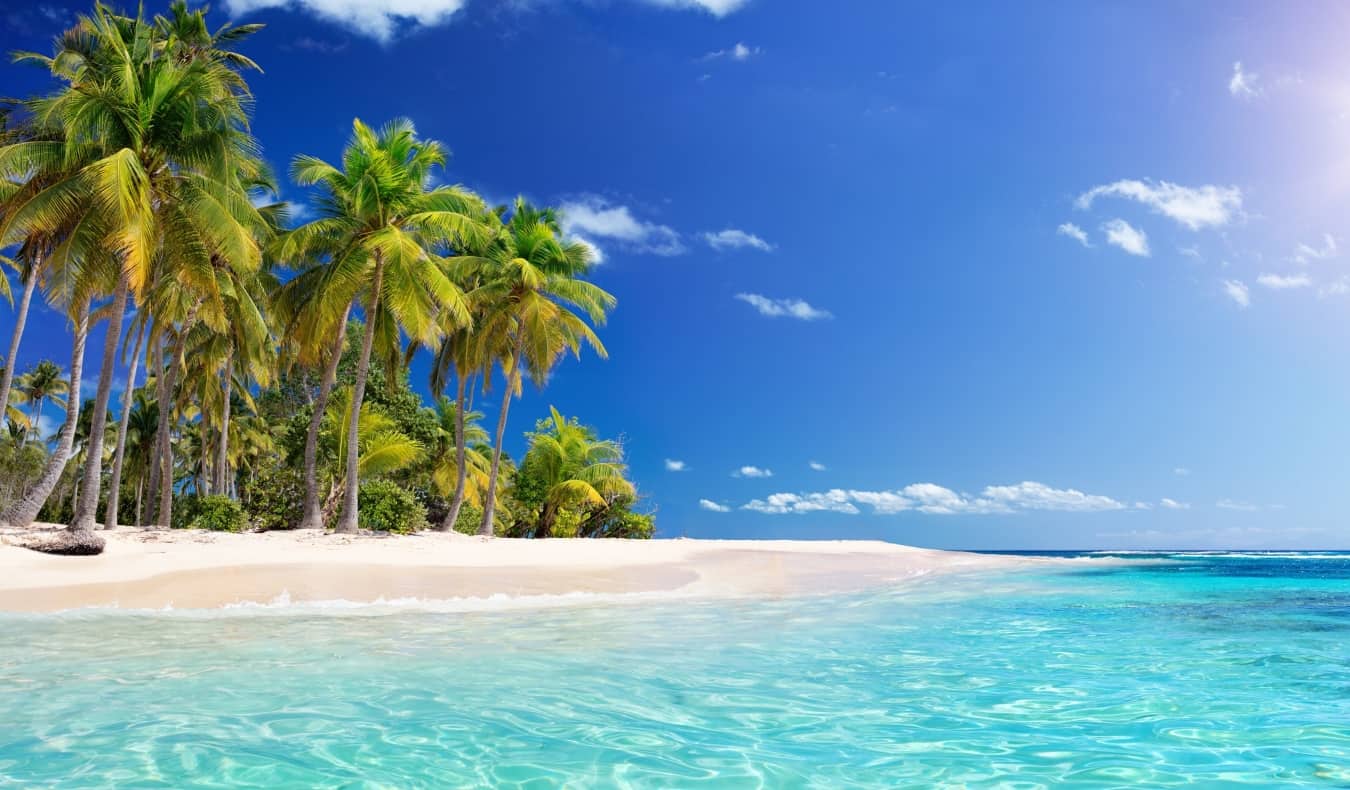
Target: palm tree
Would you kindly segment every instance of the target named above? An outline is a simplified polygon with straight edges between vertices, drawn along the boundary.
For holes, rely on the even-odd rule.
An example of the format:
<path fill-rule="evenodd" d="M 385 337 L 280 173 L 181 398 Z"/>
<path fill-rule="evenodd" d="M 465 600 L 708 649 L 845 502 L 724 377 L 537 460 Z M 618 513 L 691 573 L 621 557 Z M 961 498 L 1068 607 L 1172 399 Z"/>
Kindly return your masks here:
<path fill-rule="evenodd" d="M 350 434 L 346 427 L 348 416 L 354 408 L 354 393 L 352 388 L 344 387 L 335 393 L 323 423 L 322 437 L 331 449 L 335 464 L 331 478 L 325 511 L 331 513 L 340 499 L 346 497 L 348 488 L 358 478 L 387 475 L 409 467 L 423 457 L 425 449 L 420 443 L 399 431 L 393 420 L 371 403 L 362 404 L 359 413 L 358 431 L 355 446 L 349 445 Z M 347 468 L 354 458 L 355 469 Z"/>
<path fill-rule="evenodd" d="M 432 343 L 442 334 L 437 315 L 465 326 L 471 321 L 465 295 L 445 273 L 445 262 L 434 253 L 438 246 L 483 237 L 486 231 L 478 220 L 484 210 L 479 198 L 458 187 L 426 188 L 433 167 L 443 166 L 447 155 L 438 143 L 418 139 L 409 120 L 395 120 L 377 133 L 357 119 L 340 169 L 314 157 L 298 156 L 292 164 L 292 179 L 304 186 L 318 185 L 325 193 L 319 202 L 320 218 L 292 230 L 281 243 L 279 257 L 290 260 L 326 258 L 320 279 L 324 306 L 334 316 L 345 312 L 363 291 L 365 324 L 358 360 L 351 409 L 348 419 L 345 501 L 337 532 L 353 532 L 357 530 L 358 461 L 357 454 L 359 422 L 376 330 L 384 310 L 398 327 L 419 342 Z M 322 323 L 334 327 L 336 319 Z"/>
<path fill-rule="evenodd" d="M 538 210 L 519 197 L 505 229 L 504 241 L 484 285 L 477 290 L 487 306 L 478 326 L 479 343 L 496 348 L 509 344 L 510 351 L 497 357 L 506 378 L 479 534 L 491 537 L 506 421 L 511 399 L 521 391 L 522 374 L 527 371 L 536 385 L 543 386 L 560 357 L 568 351 L 579 357 L 582 344 L 589 345 L 603 358 L 608 354 L 587 322 L 570 309 L 575 306 L 593 322 L 600 325 L 616 301 L 611 294 L 580 278 L 590 269 L 593 253 L 588 244 L 563 239 L 557 214 L 550 209 Z"/>
<path fill-rule="evenodd" d="M 146 322 L 138 316 L 139 328 L 136 332 L 137 339 L 131 361 L 127 382 L 122 394 L 123 406 L 118 426 L 118 431 L 114 453 L 104 523 L 104 529 L 114 529 L 118 526 L 121 486 L 125 460 L 125 454 L 134 399 L 137 392 L 136 380 L 146 333 Z"/>
<path fill-rule="evenodd" d="M 70 382 L 64 378 L 61 368 L 52 360 L 42 360 L 22 375 L 17 382 L 18 389 L 23 392 L 25 399 L 34 406 L 30 415 L 30 423 L 34 430 L 40 431 L 43 403 L 48 400 L 60 406 L 65 407 L 65 401 L 62 396 L 70 391 Z M 38 440 L 45 438 L 39 435 Z"/>
<path fill-rule="evenodd" d="M 484 415 L 476 411 L 462 412 L 463 395 L 462 390 L 456 402 L 442 395 L 434 406 L 437 422 L 437 442 L 433 450 L 432 480 L 443 496 L 452 492 L 454 497 L 439 530 L 450 532 L 458 518 L 463 501 L 467 498 L 472 504 L 481 504 L 482 494 L 486 491 L 489 457 L 481 448 L 488 442 L 488 433 L 478 424 Z"/>
<path fill-rule="evenodd" d="M 617 442 L 596 440 L 593 432 L 575 420 L 565 420 L 556 408 L 550 407 L 551 422 L 546 430 L 534 433 L 521 469 L 542 479 L 544 487 L 543 505 L 535 526 L 533 537 L 550 537 L 559 512 L 566 508 L 578 508 L 584 511 L 602 509 L 621 497 L 631 499 L 636 496 L 636 489 L 627 479 L 621 446 Z"/>

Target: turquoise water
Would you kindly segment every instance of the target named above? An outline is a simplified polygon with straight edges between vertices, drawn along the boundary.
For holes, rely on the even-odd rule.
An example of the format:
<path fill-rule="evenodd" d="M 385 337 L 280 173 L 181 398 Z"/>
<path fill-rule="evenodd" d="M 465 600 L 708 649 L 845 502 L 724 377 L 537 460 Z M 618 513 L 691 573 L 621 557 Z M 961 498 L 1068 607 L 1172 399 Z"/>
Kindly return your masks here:
<path fill-rule="evenodd" d="M 288 607 L 211 613 L 76 613 L 42 616 L 0 615 L 0 787 L 124 787 L 877 787 L 1350 786 L 1350 554 L 1139 555 L 1127 566 L 1080 558 L 1061 570 L 1011 573 L 983 579 L 947 577 L 896 591 L 794 600 L 715 602 L 601 599 L 534 611 L 453 605 L 318 610 Z"/>

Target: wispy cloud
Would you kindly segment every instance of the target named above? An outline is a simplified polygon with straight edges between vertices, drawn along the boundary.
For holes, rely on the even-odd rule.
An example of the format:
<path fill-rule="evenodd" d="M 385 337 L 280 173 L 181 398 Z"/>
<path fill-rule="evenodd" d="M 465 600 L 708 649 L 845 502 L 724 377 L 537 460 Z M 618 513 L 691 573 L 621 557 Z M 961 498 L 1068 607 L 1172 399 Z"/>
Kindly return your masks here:
<path fill-rule="evenodd" d="M 814 471 L 826 471 L 827 468 L 826 465 L 817 461 L 809 461 L 809 468 Z"/>
<path fill-rule="evenodd" d="M 1233 64 L 1232 73 L 1228 85 L 1229 94 L 1239 99 L 1248 100 L 1256 97 L 1260 94 L 1257 84 L 1259 75 L 1245 71 L 1241 62 L 1239 61 Z"/>
<path fill-rule="evenodd" d="M 1117 218 L 1102 224 L 1102 230 L 1106 236 L 1107 243 L 1117 247 L 1132 255 L 1148 257 L 1150 253 L 1147 237 L 1144 231 L 1134 227 L 1124 220 Z"/>
<path fill-rule="evenodd" d="M 1160 502 L 1161 506 L 1168 509 L 1179 510 L 1183 510 L 1190 509 L 1190 504 L 1179 502 L 1170 498 L 1162 498 Z"/>
<path fill-rule="evenodd" d="M 1283 275 L 1264 273 L 1257 277 L 1257 282 L 1264 287 L 1275 290 L 1287 290 L 1307 287 L 1311 285 L 1311 279 L 1305 274 Z"/>
<path fill-rule="evenodd" d="M 788 317 L 808 321 L 827 319 L 832 317 L 831 313 L 825 310 L 814 307 L 803 300 L 790 298 L 776 299 L 757 294 L 747 293 L 737 293 L 735 298 L 751 305 L 762 315 L 768 317 Z"/>
<path fill-rule="evenodd" d="M 733 47 L 708 52 L 701 57 L 703 61 L 722 59 L 728 59 L 738 61 L 745 61 L 762 53 L 762 48 L 749 46 L 742 42 L 737 42 Z"/>
<path fill-rule="evenodd" d="M 1316 260 L 1323 260 L 1335 257 L 1338 253 L 1338 248 L 1336 240 L 1331 234 L 1324 234 L 1321 245 L 1316 247 L 1301 242 L 1295 247 L 1294 261 L 1300 264 L 1307 264 Z"/>
<path fill-rule="evenodd" d="M 587 244 L 598 251 L 599 247 L 591 240 L 596 239 L 614 243 L 633 252 L 667 256 L 681 255 L 686 248 L 679 234 L 668 226 L 653 222 L 639 220 L 628 206 L 613 203 L 597 195 L 584 195 L 564 202 L 560 206 L 564 230 L 569 235 Z"/>
<path fill-rule="evenodd" d="M 699 500 L 699 507 L 703 510 L 720 513 L 726 513 L 731 511 L 730 507 L 705 498 Z"/>
<path fill-rule="evenodd" d="M 774 476 L 772 470 L 751 465 L 744 465 L 730 474 L 734 477 L 751 478 L 766 478 Z"/>
<path fill-rule="evenodd" d="M 1225 498 L 1216 502 L 1215 506 L 1221 509 L 1248 512 L 1253 512 L 1259 510 L 1259 506 L 1243 501 L 1237 501 Z"/>
<path fill-rule="evenodd" d="M 1111 197 L 1131 200 L 1142 204 L 1192 230 L 1227 225 L 1242 209 L 1242 194 L 1239 188 L 1208 185 L 1193 188 L 1162 181 L 1127 179 L 1095 187 L 1079 196 L 1076 202 L 1080 209 L 1089 209 L 1097 199 Z"/>
<path fill-rule="evenodd" d="M 682 460 L 668 458 L 664 460 L 664 466 L 667 471 L 676 472 L 682 472 L 687 471 L 687 464 Z"/>
<path fill-rule="evenodd" d="M 747 502 L 742 509 L 771 514 L 785 514 L 827 511 L 851 514 L 860 513 L 860 504 L 879 514 L 894 514 L 910 511 L 938 515 L 977 514 L 1007 514 L 1024 511 L 1094 512 L 1126 509 L 1126 505 L 1108 496 L 1088 494 L 1074 489 L 1058 489 L 1038 482 L 1026 481 L 1015 485 L 987 486 L 977 495 L 964 494 L 934 483 L 916 483 L 894 490 L 873 491 L 850 489 L 833 489 L 822 492 L 799 493 L 783 492 Z"/>
<path fill-rule="evenodd" d="M 725 16 L 734 12 L 748 4 L 750 0 L 644 0 L 647 4 L 666 8 L 702 10 L 718 17 Z"/>
<path fill-rule="evenodd" d="M 1246 309 L 1250 304 L 1250 295 L 1248 286 L 1242 282 L 1237 280 L 1225 280 L 1222 284 L 1224 292 L 1227 296 L 1241 308 Z"/>
<path fill-rule="evenodd" d="M 1057 234 L 1071 238 L 1077 241 L 1085 247 L 1091 246 L 1086 232 L 1076 224 L 1067 222 L 1059 225 L 1056 230 Z"/>
<path fill-rule="evenodd" d="M 1319 288 L 1318 293 L 1319 298 L 1344 295 L 1350 292 L 1350 277 L 1342 276 L 1342 277 Z"/>
<path fill-rule="evenodd" d="M 1182 477 L 1186 477 L 1192 475 L 1192 470 L 1186 467 L 1177 467 L 1173 469 L 1173 473 L 1177 476 Z"/>
<path fill-rule="evenodd" d="M 729 228 L 715 232 L 706 232 L 702 234 L 703 239 L 715 250 L 750 248 L 768 252 L 773 250 L 773 245 L 756 235 L 739 229 Z"/>

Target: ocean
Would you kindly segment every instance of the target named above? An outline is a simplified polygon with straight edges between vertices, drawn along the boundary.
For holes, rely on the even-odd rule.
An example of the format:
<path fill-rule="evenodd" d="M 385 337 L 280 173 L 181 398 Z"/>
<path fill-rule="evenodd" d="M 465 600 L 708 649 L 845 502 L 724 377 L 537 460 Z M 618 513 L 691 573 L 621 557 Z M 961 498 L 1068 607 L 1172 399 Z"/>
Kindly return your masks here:
<path fill-rule="evenodd" d="M 712 600 L 653 595 L 344 604 L 244 606 L 214 611 L 78 611 L 47 615 L 0 614 L 0 787 L 515 787 L 519 788 L 1076 787 L 1350 787 L 1350 552 L 1165 552 L 1124 554 L 1060 552 L 1065 561 L 1030 570 L 933 576 L 892 589 L 840 595 Z"/>

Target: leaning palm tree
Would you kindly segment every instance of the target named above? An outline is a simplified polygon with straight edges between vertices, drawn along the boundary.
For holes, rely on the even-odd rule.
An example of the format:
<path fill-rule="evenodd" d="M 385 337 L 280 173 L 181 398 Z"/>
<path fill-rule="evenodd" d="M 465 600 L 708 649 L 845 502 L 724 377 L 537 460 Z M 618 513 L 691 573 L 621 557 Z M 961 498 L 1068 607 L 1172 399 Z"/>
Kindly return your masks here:
<path fill-rule="evenodd" d="M 564 240 L 557 215 L 550 209 L 539 210 L 519 197 L 506 227 L 502 248 L 489 264 L 489 272 L 478 292 L 486 307 L 478 325 L 478 343 L 495 348 L 510 347 L 496 358 L 504 371 L 503 394 L 479 533 L 486 536 L 494 534 L 494 509 L 500 474 L 502 446 L 511 399 L 520 392 L 523 375 L 527 372 L 536 385 L 543 385 L 561 356 L 568 351 L 579 356 L 582 345 L 590 345 L 602 358 L 608 354 L 588 323 L 571 309 L 575 306 L 594 323 L 602 324 L 616 301 L 611 294 L 580 278 L 590 269 L 593 252 L 584 242 Z"/>
<path fill-rule="evenodd" d="M 436 443 L 432 450 L 432 481 L 442 495 L 452 494 L 451 505 L 439 527 L 440 531 L 450 531 L 456 522 L 465 499 L 476 505 L 481 504 L 482 494 L 486 491 L 489 457 L 482 450 L 488 441 L 488 433 L 478 424 L 484 414 L 476 411 L 463 412 L 462 397 L 456 402 L 442 395 L 436 402 L 434 408 L 437 422 Z"/>
<path fill-rule="evenodd" d="M 336 531 L 353 533 L 357 528 L 358 488 L 357 437 L 372 349 L 382 312 L 415 341 L 433 343 L 443 331 L 436 317 L 445 315 L 462 326 L 471 322 L 465 295 L 446 274 L 444 260 L 434 253 L 440 246 L 482 237 L 487 232 L 479 220 L 484 208 L 478 197 L 458 187 L 426 188 L 433 168 L 443 166 L 447 156 L 439 143 L 418 139 L 409 120 L 395 120 L 377 132 L 358 120 L 353 122 L 353 136 L 344 152 L 341 169 L 309 155 L 294 159 L 291 178 L 303 186 L 318 185 L 324 194 L 317 204 L 321 217 L 291 231 L 280 244 L 277 256 L 284 260 L 321 260 L 325 262 L 314 278 L 320 289 L 321 311 L 329 315 L 321 324 L 336 329 L 340 315 L 364 292 L 364 326 L 347 429 L 345 503 Z M 327 338 L 314 338 L 325 346 Z"/>

